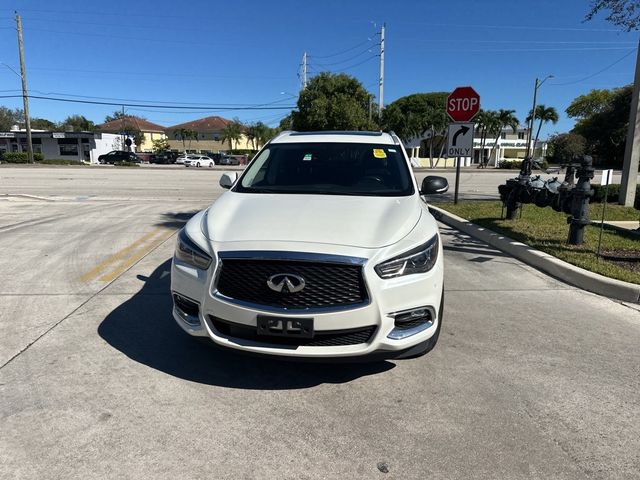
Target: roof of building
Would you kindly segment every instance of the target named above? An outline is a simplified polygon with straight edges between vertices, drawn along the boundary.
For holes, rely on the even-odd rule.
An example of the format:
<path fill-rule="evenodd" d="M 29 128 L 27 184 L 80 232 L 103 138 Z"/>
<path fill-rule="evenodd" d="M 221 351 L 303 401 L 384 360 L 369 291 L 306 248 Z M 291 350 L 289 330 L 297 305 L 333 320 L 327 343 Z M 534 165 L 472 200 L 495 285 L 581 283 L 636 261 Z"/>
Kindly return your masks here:
<path fill-rule="evenodd" d="M 178 130 L 182 128 L 199 132 L 218 132 L 224 129 L 232 121 L 219 116 L 211 116 L 179 124 L 167 127 L 165 130 L 170 131 Z"/>
<path fill-rule="evenodd" d="M 164 133 L 165 127 L 135 116 L 127 116 L 123 119 L 118 119 L 108 122 L 102 124 L 97 127 L 100 131 L 114 133 L 120 132 L 129 128 L 133 128 L 145 132 L 160 132 Z"/>

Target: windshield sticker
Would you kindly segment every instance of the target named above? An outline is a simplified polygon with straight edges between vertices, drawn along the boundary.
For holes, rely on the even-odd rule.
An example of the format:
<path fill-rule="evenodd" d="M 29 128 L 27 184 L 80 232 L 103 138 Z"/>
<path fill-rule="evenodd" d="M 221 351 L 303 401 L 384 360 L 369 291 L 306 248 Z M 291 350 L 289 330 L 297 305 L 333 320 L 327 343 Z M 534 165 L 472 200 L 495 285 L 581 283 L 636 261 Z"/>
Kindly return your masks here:
<path fill-rule="evenodd" d="M 384 159 L 382 158 L 387 158 L 385 151 L 382 149 L 373 149 L 373 154 L 375 158 Z"/>
<path fill-rule="evenodd" d="M 389 148 L 388 151 L 388 152 L 392 153 L 396 153 L 396 150 L 394 149 Z"/>
<path fill-rule="evenodd" d="M 312 154 L 308 153 L 309 154 L 305 154 L 303 158 L 303 161 L 311 161 L 312 159 Z"/>

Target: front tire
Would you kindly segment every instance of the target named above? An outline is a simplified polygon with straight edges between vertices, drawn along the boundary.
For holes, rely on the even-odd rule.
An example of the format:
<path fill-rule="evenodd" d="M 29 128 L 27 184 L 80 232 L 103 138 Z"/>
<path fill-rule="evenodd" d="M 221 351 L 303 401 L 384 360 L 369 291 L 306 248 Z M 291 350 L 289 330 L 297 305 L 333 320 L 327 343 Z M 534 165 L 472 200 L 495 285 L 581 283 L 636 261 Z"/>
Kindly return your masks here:
<path fill-rule="evenodd" d="M 201 166 L 199 162 L 197 164 L 196 162 L 196 167 L 199 168 Z"/>

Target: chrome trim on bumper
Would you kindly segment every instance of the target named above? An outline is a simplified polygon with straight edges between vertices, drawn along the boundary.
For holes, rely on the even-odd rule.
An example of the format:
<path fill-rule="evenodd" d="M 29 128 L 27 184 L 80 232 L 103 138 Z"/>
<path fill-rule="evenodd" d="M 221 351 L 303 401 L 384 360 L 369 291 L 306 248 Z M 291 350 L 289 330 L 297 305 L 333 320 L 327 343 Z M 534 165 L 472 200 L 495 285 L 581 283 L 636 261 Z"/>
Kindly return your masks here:
<path fill-rule="evenodd" d="M 408 329 L 402 329 L 395 326 L 387 336 L 387 338 L 394 340 L 402 340 L 427 330 L 433 326 L 436 318 L 436 313 L 434 308 L 430 306 L 426 306 L 422 307 L 417 307 L 387 314 L 388 317 L 395 319 L 395 316 L 421 309 L 428 310 L 430 313 L 432 320 Z"/>

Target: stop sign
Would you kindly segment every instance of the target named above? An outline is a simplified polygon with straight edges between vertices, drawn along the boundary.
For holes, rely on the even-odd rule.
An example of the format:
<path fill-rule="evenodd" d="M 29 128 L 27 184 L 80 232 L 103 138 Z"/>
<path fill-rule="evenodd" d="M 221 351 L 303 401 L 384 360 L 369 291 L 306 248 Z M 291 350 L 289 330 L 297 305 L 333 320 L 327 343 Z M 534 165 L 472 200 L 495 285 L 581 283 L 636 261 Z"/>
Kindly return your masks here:
<path fill-rule="evenodd" d="M 447 113 L 452 120 L 456 122 L 468 122 L 480 111 L 480 97 L 472 87 L 458 87 L 447 97 Z"/>

